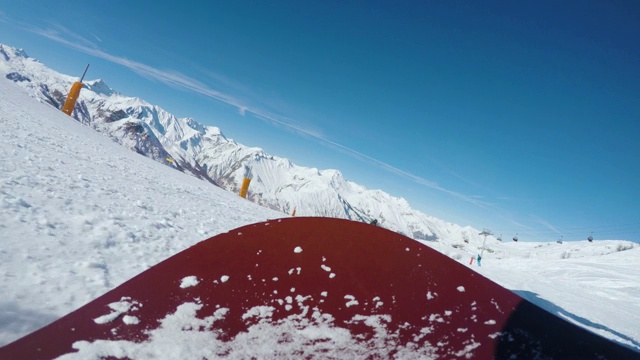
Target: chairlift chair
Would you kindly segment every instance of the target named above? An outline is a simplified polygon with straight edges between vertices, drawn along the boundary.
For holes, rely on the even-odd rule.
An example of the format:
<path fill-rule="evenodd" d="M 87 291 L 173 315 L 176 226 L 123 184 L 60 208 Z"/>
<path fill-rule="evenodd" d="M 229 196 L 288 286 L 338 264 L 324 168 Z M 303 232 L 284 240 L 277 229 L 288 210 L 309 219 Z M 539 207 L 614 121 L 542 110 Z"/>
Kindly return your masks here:
<path fill-rule="evenodd" d="M 593 241 L 592 232 L 590 236 L 589 235 L 587 239 L 589 242 L 593 242 Z"/>
<path fill-rule="evenodd" d="M 515 234 L 517 235 L 513 237 L 513 241 L 517 242 L 519 240 L 517 234 Z"/>

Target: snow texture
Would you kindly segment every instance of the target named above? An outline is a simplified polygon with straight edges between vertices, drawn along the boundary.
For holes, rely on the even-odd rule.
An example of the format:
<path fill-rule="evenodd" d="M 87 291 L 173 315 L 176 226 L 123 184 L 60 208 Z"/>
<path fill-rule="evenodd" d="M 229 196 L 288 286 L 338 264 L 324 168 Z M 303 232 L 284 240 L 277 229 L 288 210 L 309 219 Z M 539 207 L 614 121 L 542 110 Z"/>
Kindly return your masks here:
<path fill-rule="evenodd" d="M 361 323 L 372 330 L 375 335 L 366 340 L 354 337 L 349 330 L 335 325 L 332 316 L 316 312 L 311 320 L 302 315 L 310 310 L 303 305 L 302 314 L 295 313 L 280 321 L 271 321 L 273 307 L 263 306 L 251 308 L 241 316 L 242 320 L 252 323 L 247 332 L 242 332 L 230 341 L 220 339 L 222 334 L 211 331 L 201 331 L 211 329 L 213 324 L 226 318 L 229 314 L 226 308 L 221 308 L 212 315 L 201 319 L 195 315 L 203 306 L 197 303 L 188 302 L 178 306 L 175 312 L 162 319 L 160 327 L 148 332 L 149 339 L 142 342 L 115 340 L 78 341 L 72 345 L 78 351 L 60 356 L 58 360 L 84 359 L 98 359 L 111 356 L 119 358 L 186 359 L 235 359 L 258 358 L 309 358 L 321 353 L 323 358 L 364 358 L 371 354 L 386 354 L 389 348 L 395 350 L 395 358 L 408 359 L 435 359 L 433 346 L 425 346 L 418 348 L 411 343 L 405 346 L 397 341 L 398 335 L 388 330 L 386 324 L 392 320 L 386 315 L 360 316 L 354 315 L 350 322 Z M 459 356 L 463 356 L 473 349 L 468 347 L 458 351 Z"/>
<path fill-rule="evenodd" d="M 197 277 L 195 276 L 188 276 L 181 279 L 180 289 L 181 288 L 185 288 L 195 286 L 199 284 L 199 281 Z"/>
<path fill-rule="evenodd" d="M 131 311 L 135 311 L 142 305 L 139 303 L 130 299 L 132 298 L 124 297 L 120 300 L 122 301 L 112 303 L 108 305 L 112 312 L 94 319 L 95 324 L 104 324 L 112 322 L 117 319 L 122 315 L 127 313 Z M 133 322 L 137 323 L 138 319 L 134 317 L 126 315 L 123 319 L 124 322 L 128 324 Z"/>

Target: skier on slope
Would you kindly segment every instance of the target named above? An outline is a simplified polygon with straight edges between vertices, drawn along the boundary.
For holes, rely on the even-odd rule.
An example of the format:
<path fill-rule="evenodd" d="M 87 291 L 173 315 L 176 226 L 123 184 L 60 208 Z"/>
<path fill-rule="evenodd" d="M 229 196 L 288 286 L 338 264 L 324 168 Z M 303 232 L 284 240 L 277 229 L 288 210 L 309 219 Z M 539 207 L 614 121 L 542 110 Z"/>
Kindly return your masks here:
<path fill-rule="evenodd" d="M 477 256 L 477 260 L 478 266 L 481 266 L 481 257 L 479 253 Z"/>

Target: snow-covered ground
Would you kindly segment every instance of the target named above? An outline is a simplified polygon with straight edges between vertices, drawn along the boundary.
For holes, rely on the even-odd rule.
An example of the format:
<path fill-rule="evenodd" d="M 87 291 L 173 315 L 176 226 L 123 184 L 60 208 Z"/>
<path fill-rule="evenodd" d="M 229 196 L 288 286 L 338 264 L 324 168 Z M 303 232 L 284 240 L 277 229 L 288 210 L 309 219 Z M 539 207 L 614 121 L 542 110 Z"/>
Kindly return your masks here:
<path fill-rule="evenodd" d="M 480 273 L 537 305 L 569 321 L 582 326 L 602 336 L 616 340 L 640 350 L 640 247 L 629 242 L 606 240 L 590 243 L 586 240 L 577 242 L 551 243 L 510 243 L 500 246 L 507 251 L 497 258 L 485 252 L 481 267 L 473 267 Z"/>
<path fill-rule="evenodd" d="M 72 311 L 151 266 L 204 239 L 240 226 L 288 215 L 260 207 L 233 194 L 132 152 L 47 105 L 32 99 L 13 83 L 2 77 L 0 81 L 0 176 L 0 332 L 0 345 L 6 344 Z M 536 243 L 500 243 L 494 240 L 486 246 L 481 268 L 473 265 L 475 270 L 559 316 L 640 351 L 640 246 L 625 241 L 599 240 L 594 242 Z M 468 265 L 470 256 L 477 253 L 477 244 L 440 242 L 428 244 Z"/>
<path fill-rule="evenodd" d="M 172 169 L 127 149 L 47 105 L 35 101 L 9 80 L 1 78 L 0 85 L 0 152 L 5 155 L 0 159 L 0 304 L 0 345 L 10 342 L 81 306 L 162 260 L 204 239 L 246 224 L 288 216 L 259 206 L 206 182 Z"/>

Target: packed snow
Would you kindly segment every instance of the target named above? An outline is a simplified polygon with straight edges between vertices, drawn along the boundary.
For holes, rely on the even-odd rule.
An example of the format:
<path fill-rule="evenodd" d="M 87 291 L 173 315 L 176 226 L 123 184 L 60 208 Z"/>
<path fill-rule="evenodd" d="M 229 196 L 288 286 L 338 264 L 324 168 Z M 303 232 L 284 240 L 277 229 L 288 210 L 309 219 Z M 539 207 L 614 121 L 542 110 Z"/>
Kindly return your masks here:
<path fill-rule="evenodd" d="M 215 359 L 276 358 L 307 357 L 321 354 L 325 358 L 363 358 L 373 353 L 381 354 L 390 349 L 397 351 L 397 357 L 404 359 L 436 359 L 433 346 L 417 346 L 411 343 L 405 345 L 399 341 L 398 332 L 389 330 L 388 325 L 392 320 L 389 315 L 353 316 L 350 321 L 369 328 L 375 334 L 367 339 L 352 334 L 350 330 L 336 325 L 334 317 L 306 304 L 312 297 L 299 295 L 282 298 L 278 304 L 292 313 L 283 320 L 272 320 L 276 308 L 272 306 L 253 306 L 240 316 L 245 323 L 250 324 L 247 331 L 235 336 L 231 341 L 221 339 L 225 335 L 218 331 L 202 331 L 215 329 L 216 322 L 225 320 L 229 315 L 229 309 L 218 306 L 213 315 L 202 318 L 195 314 L 203 307 L 199 301 L 183 303 L 160 321 L 160 326 L 147 332 L 151 336 L 145 341 L 106 340 L 78 341 L 73 344 L 74 352 L 62 355 L 57 359 L 97 359 L 110 356 L 114 357 L 168 359 Z M 104 316 L 109 318 L 100 324 L 107 324 L 125 314 L 122 319 L 126 325 L 139 324 L 139 319 L 126 313 L 136 310 L 134 305 L 138 303 L 127 296 L 120 301 L 109 305 L 113 312 Z M 360 305 L 353 295 L 346 295 L 347 307 Z M 474 348 L 466 347 L 456 352 L 468 358 Z M 424 333 L 423 329 L 418 329 L 416 336 Z M 299 312 L 293 311 L 295 303 Z"/>
<path fill-rule="evenodd" d="M 118 340 L 79 341 L 73 344 L 77 352 L 61 355 L 58 360 L 85 359 L 98 359 L 102 356 L 114 356 L 119 358 L 186 359 L 207 359 L 230 358 L 235 359 L 258 358 L 291 358 L 292 354 L 291 349 L 296 349 L 295 358 L 308 358 L 320 353 L 325 358 L 363 358 L 372 353 L 381 353 L 390 347 L 396 349 L 398 358 L 407 359 L 435 359 L 432 347 L 420 347 L 392 343 L 398 337 L 389 332 L 385 324 L 390 320 L 381 315 L 373 316 L 354 316 L 353 321 L 360 322 L 373 329 L 376 335 L 367 340 L 354 338 L 348 329 L 334 326 L 332 316 L 315 312 L 312 320 L 298 314 L 292 314 L 283 321 L 269 323 L 274 308 L 264 306 L 251 308 L 242 316 L 245 321 L 254 317 L 260 319 L 257 323 L 249 327 L 248 331 L 237 336 L 231 341 L 222 341 L 216 332 L 201 331 L 198 329 L 210 329 L 215 322 L 223 320 L 227 314 L 226 309 L 221 308 L 214 315 L 201 319 L 195 315 L 202 305 L 190 302 L 180 305 L 176 311 L 163 319 L 160 327 L 150 331 L 150 339 L 142 342 L 133 342 Z M 468 354 L 473 348 L 466 347 L 459 352 L 461 357 Z"/>
<path fill-rule="evenodd" d="M 97 324 L 104 324 L 109 323 L 121 317 L 121 315 L 126 314 L 130 311 L 136 311 L 142 305 L 138 302 L 128 297 L 123 297 L 120 301 L 109 304 L 109 307 L 112 311 L 108 314 L 103 315 L 93 320 Z M 131 319 L 136 317 L 127 315 L 122 319 L 126 323 L 132 323 Z M 135 323 L 137 323 L 137 319 Z"/>
<path fill-rule="evenodd" d="M 187 276 L 181 280 L 180 288 L 185 288 L 195 286 L 199 284 L 199 281 L 197 277 L 195 276 Z"/>
<path fill-rule="evenodd" d="M 37 102 L 12 82 L 2 78 L 0 82 L 0 149 L 4 155 L 0 162 L 0 294 L 0 345 L 7 344 L 68 313 L 161 261 L 202 240 L 247 224 L 288 216 L 256 205 L 209 183 L 173 169 L 126 149 L 46 104 Z M 474 264 L 473 269 L 559 316 L 611 339 L 640 350 L 640 248 L 632 243 L 613 240 L 569 243 L 487 243 L 481 268 Z M 356 342 L 346 330 L 333 326 L 330 318 L 318 313 L 314 323 L 294 312 L 287 320 L 274 325 L 266 322 L 273 310 L 265 307 L 251 309 L 242 317 L 262 319 L 231 343 L 218 340 L 214 334 L 188 330 L 208 327 L 226 317 L 225 308 L 204 319 L 194 316 L 201 305 L 196 302 L 183 304 L 166 317 L 145 343 L 79 342 L 74 345 L 78 352 L 61 357 L 67 359 L 96 357 L 116 345 L 121 352 L 113 356 L 134 358 L 147 354 L 173 358 L 213 358 L 232 353 L 238 358 L 274 349 L 286 353 L 280 338 L 289 336 L 288 346 L 300 346 L 321 337 L 328 355 L 363 354 L 367 346 L 374 349 L 382 344 Z M 137 323 L 135 299 L 123 298 L 94 321 L 107 324 L 118 320 L 130 325 Z M 454 244 L 441 241 L 425 243 L 466 265 L 480 249 L 476 243 Z M 353 318 L 374 329 L 380 335 L 370 341 L 385 339 L 385 317 Z M 398 356 L 403 358 L 430 357 L 432 349 L 398 348 Z M 196 286 L 198 279 L 187 277 L 178 286 Z M 458 355 L 469 354 L 478 343 L 470 342 Z M 347 306 L 358 306 L 357 298 L 345 298 Z M 286 296 L 282 306 L 292 306 L 294 298 Z M 220 276 L 221 283 L 230 280 L 225 274 Z M 443 319 L 441 314 L 433 314 L 434 320 Z M 426 298 L 431 299 L 438 294 L 427 293 Z"/>

